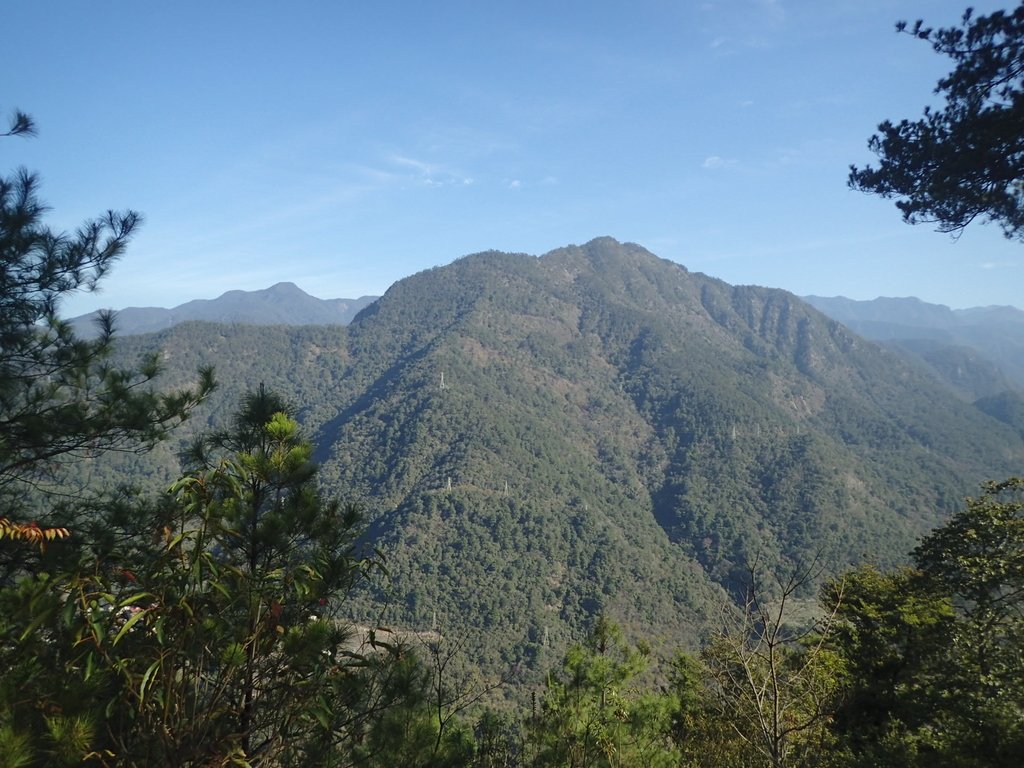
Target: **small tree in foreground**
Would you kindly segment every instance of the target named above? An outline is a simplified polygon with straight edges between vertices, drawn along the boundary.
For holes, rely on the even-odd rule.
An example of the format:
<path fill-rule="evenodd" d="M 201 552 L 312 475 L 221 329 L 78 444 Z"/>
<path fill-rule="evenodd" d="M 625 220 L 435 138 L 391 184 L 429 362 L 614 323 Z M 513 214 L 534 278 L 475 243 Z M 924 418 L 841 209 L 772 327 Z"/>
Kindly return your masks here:
<path fill-rule="evenodd" d="M 619 627 L 600 616 L 584 644 L 571 647 L 565 657 L 562 670 L 550 677 L 541 708 L 528 722 L 528 749 L 534 752 L 533 766 L 567 766 L 571 768 L 611 768 L 633 766 L 656 768 L 678 765 L 678 755 L 670 738 L 677 702 L 672 694 L 643 690 L 638 679 L 647 667 L 646 654 L 624 644 Z"/>
<path fill-rule="evenodd" d="M 1024 479 L 1013 478 L 1000 483 L 988 483 L 979 499 L 968 499 L 965 509 L 926 537 L 912 555 L 916 568 L 885 574 L 870 568 L 858 569 L 845 578 L 841 604 L 826 589 L 826 600 L 840 606 L 832 647 L 844 660 L 848 674 L 834 728 L 851 766 L 1018 766 L 1024 750 L 1024 535 Z"/>
<path fill-rule="evenodd" d="M 828 648 L 827 641 L 833 630 L 836 607 L 823 619 L 805 627 L 795 627 L 790 620 L 791 605 L 799 592 L 818 578 L 821 570 L 814 564 L 805 568 L 796 568 L 787 576 L 767 583 L 755 565 L 750 567 L 747 596 L 737 623 L 718 633 L 700 654 L 711 679 L 710 695 L 717 705 L 718 716 L 746 746 L 744 764 L 782 768 L 796 765 L 823 764 L 828 751 L 828 727 L 843 674 L 839 658 Z"/>
<path fill-rule="evenodd" d="M 135 519 L 143 519 L 150 535 L 112 538 L 118 543 L 101 552 L 85 550 L 77 561 L 52 574 L 39 574 L 0 594 L 6 609 L 0 621 L 0 664 L 6 672 L 0 698 L 0 723 L 8 727 L 7 744 L 21 744 L 26 765 L 52 765 L 60 747 L 71 762 L 89 758 L 101 763 L 156 766 L 261 765 L 378 765 L 371 745 L 381 743 L 375 732 L 387 726 L 385 713 L 397 704 L 425 700 L 425 679 L 414 658 L 373 631 L 358 630 L 338 619 L 348 593 L 378 562 L 359 555 L 355 545 L 359 516 L 353 507 L 323 500 L 315 489 L 311 447 L 275 396 L 262 391 L 246 399 L 230 438 L 235 452 L 211 451 L 155 505 L 136 505 Z M 73 743 L 62 735 L 77 729 Z"/>
<path fill-rule="evenodd" d="M 114 450 L 146 450 L 183 420 L 214 386 L 211 370 L 202 371 L 197 387 L 160 394 L 149 385 L 160 370 L 156 353 L 147 357 L 134 369 L 117 368 L 109 363 L 113 340 L 113 319 L 104 315 L 98 339 L 82 341 L 57 314 L 62 297 L 79 290 L 91 291 L 125 250 L 142 219 L 136 211 L 110 212 L 83 224 L 74 234 L 55 231 L 43 222 L 47 208 L 38 198 L 38 178 L 22 168 L 9 176 L 0 176 L 0 530 L 2 537 L 35 539 L 38 526 L 31 525 L 39 510 L 26 509 L 25 489 L 53 477 L 62 459 Z M 16 111 L 4 136 L 33 135 L 35 126 L 27 115 Z"/>

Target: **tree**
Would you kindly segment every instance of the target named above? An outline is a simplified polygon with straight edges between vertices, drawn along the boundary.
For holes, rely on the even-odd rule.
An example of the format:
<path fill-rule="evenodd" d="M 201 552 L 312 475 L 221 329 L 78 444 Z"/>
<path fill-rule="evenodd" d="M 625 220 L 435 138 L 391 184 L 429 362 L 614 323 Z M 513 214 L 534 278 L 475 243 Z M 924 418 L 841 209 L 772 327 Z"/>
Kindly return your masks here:
<path fill-rule="evenodd" d="M 919 571 L 908 568 L 885 574 L 868 565 L 844 574 L 841 581 L 826 585 L 821 596 L 826 610 L 835 611 L 837 621 L 828 646 L 842 659 L 845 676 L 832 726 L 840 750 L 845 753 L 851 766 L 900 766 L 931 765 L 940 751 L 947 728 L 939 727 L 944 718 L 939 714 L 949 707 L 943 679 L 948 661 L 946 650 L 950 645 L 954 614 L 949 598 L 931 589 Z"/>
<path fill-rule="evenodd" d="M 46 545 L 70 535 L 68 527 L 40 525 L 34 518 L 53 518 L 48 498 L 35 492 L 41 481 L 56 479 L 60 459 L 112 450 L 145 450 L 181 421 L 214 387 L 212 371 L 202 371 L 197 387 L 161 395 L 149 386 L 159 370 L 156 356 L 146 357 L 136 369 L 118 369 L 107 363 L 112 347 L 113 323 L 110 315 L 103 317 L 100 338 L 82 342 L 57 315 L 61 297 L 77 290 L 90 290 L 122 254 L 141 219 L 136 212 L 110 212 L 83 225 L 73 234 L 54 231 L 42 222 L 46 209 L 37 196 L 38 178 L 23 169 L 0 179 L 0 564 L 0 602 L 3 606 L 0 627 L 0 747 L 5 766 L 30 764 L 42 738 L 44 759 L 50 764 L 79 764 L 94 739 L 93 723 L 87 716 L 53 707 L 54 698 L 32 701 L 30 690 L 61 690 L 63 700 L 85 702 L 94 688 L 76 684 L 77 677 L 45 663 L 53 647 L 69 638 L 57 624 L 43 629 L 46 618 L 68 609 L 67 592 L 55 586 L 61 581 L 47 569 L 61 560 Z M 1 137 L 35 135 L 35 125 L 28 115 L 16 110 Z M 17 715 L 34 706 L 37 727 L 26 729 Z M 39 682 L 38 688 L 21 684 Z"/>
<path fill-rule="evenodd" d="M 720 690 L 704 662 L 699 656 L 681 652 L 673 659 L 669 674 L 670 687 L 678 702 L 678 708 L 673 720 L 673 739 L 680 754 L 680 765 L 689 768 L 719 768 L 724 765 L 733 768 L 754 768 L 761 764 L 757 755 L 753 755 L 745 738 L 738 733 L 733 720 L 723 714 Z"/>
<path fill-rule="evenodd" d="M 826 604 L 837 605 L 839 620 L 831 645 L 843 659 L 847 677 L 835 721 L 836 733 L 853 766 L 1016 766 L 1024 748 L 1024 663 L 1020 653 L 1024 640 L 1024 479 L 1015 478 L 985 485 L 983 494 L 923 540 L 913 553 L 915 568 L 884 574 L 865 567 L 845 576 L 841 602 L 826 588 Z"/>
<path fill-rule="evenodd" d="M 231 430 L 204 441 L 205 449 L 163 499 L 152 505 L 134 501 L 131 516 L 113 512 L 104 522 L 110 530 L 128 523 L 138 526 L 82 554 L 79 560 L 0 592 L 0 667 L 6 671 L 0 690 L 0 726 L 8 726 L 7 745 L 21 743 L 26 765 L 53 764 L 59 746 L 75 764 L 86 756 L 125 765 L 179 766 L 234 765 L 380 765 L 377 748 L 403 749 L 381 736 L 392 732 L 395 708 L 430 722 L 431 710 L 426 704 L 430 676 L 405 649 L 374 630 L 360 630 L 340 619 L 349 591 L 379 565 L 375 557 L 362 557 L 357 544 L 359 516 L 354 506 L 323 500 L 316 489 L 311 447 L 276 396 L 261 389 L 244 400 Z M 429 731 L 427 747 L 435 747 L 434 731 Z M 73 743 L 60 735 L 78 733 Z"/>
<path fill-rule="evenodd" d="M 379 766 L 371 746 L 383 743 L 388 710 L 426 700 L 428 677 L 414 656 L 389 636 L 339 620 L 351 588 L 381 564 L 357 545 L 359 514 L 354 507 L 320 499 L 310 445 L 278 397 L 261 389 L 244 401 L 232 427 L 203 441 L 187 456 L 186 473 L 157 500 L 116 492 L 87 507 L 77 504 L 69 541 L 67 528 L 34 523 L 27 498 L 35 498 L 45 510 L 52 502 L 40 485 L 60 482 L 60 462 L 110 451 L 144 451 L 187 416 L 214 386 L 212 371 L 204 370 L 196 387 L 164 395 L 150 386 L 160 367 L 155 352 L 129 371 L 112 366 L 113 316 L 102 317 L 100 338 L 82 341 L 57 315 L 61 298 L 76 290 L 91 290 L 122 253 L 141 219 L 135 212 L 109 212 L 70 235 L 46 228 L 35 176 L 23 170 L 0 182 L 0 553 L 6 570 L 0 578 L 0 765 L 333 765 Z M 27 115 L 15 112 L 6 136 L 30 135 L 35 129 Z"/>
<path fill-rule="evenodd" d="M 418 759 L 422 763 L 428 754 L 434 764 L 442 763 L 442 756 L 455 753 L 464 736 L 459 716 L 505 684 L 505 677 L 486 681 L 481 679 L 477 670 L 466 670 L 465 652 L 469 642 L 469 634 L 449 638 L 441 632 L 433 631 L 419 635 L 419 647 L 423 660 L 430 677 L 429 703 L 430 726 L 435 731 L 433 747 L 422 751 Z"/>
<path fill-rule="evenodd" d="M 169 393 L 156 392 L 150 385 L 160 370 L 156 353 L 147 356 L 136 369 L 119 369 L 107 362 L 112 349 L 114 325 L 112 315 L 102 316 L 100 337 L 88 342 L 76 337 L 68 324 L 57 317 L 61 297 L 79 290 L 92 290 L 124 251 L 142 219 L 136 211 L 110 212 L 81 226 L 74 234 L 54 231 L 42 222 L 47 209 L 38 199 L 38 177 L 23 169 L 0 179 L 0 517 L 12 537 L 29 521 L 22 520 L 24 487 L 52 478 L 61 459 L 112 450 L 146 450 L 183 420 L 214 386 L 211 370 L 202 370 L 197 387 Z M 35 126 L 26 114 L 16 111 L 4 136 L 33 135 Z"/>
<path fill-rule="evenodd" d="M 534 766 L 566 766 L 570 768 L 613 768 L 629 766 L 666 767 L 678 764 L 678 756 L 671 742 L 671 727 L 677 703 L 672 695 L 641 691 L 635 681 L 647 667 L 646 654 L 627 646 L 623 641 L 619 627 L 600 616 L 585 643 L 571 647 L 565 657 L 561 674 L 550 677 L 541 712 L 533 716 L 528 724 L 530 745 L 535 751 Z"/>
<path fill-rule="evenodd" d="M 968 499 L 965 508 L 944 525 L 926 537 L 914 552 L 915 562 L 934 590 L 949 597 L 956 614 L 943 686 L 956 704 L 955 714 L 961 730 L 956 745 L 961 755 L 986 754 L 990 765 L 1012 765 L 1024 750 L 1024 644 L 1024 478 L 1011 478 L 1004 481 L 985 483 L 981 497 Z"/>
<path fill-rule="evenodd" d="M 821 764 L 830 719 L 842 670 L 840 660 L 826 645 L 835 621 L 835 608 L 823 619 L 806 628 L 794 627 L 790 620 L 791 605 L 801 590 L 821 576 L 816 562 L 807 567 L 797 567 L 785 577 L 776 578 L 774 589 L 765 583 L 756 563 L 748 568 L 748 592 L 737 624 L 719 633 L 702 652 L 702 658 L 713 683 L 712 695 L 717 699 L 720 716 L 746 744 L 749 764 L 776 768 L 804 764 Z"/>
<path fill-rule="evenodd" d="M 946 100 L 942 109 L 926 108 L 922 120 L 883 121 L 868 147 L 880 157 L 879 167 L 850 168 L 849 183 L 852 188 L 895 199 L 906 223 L 935 222 L 939 231 L 959 233 L 978 216 L 998 223 L 1008 239 L 1024 240 L 1024 34 L 1024 3 L 1011 12 L 998 11 L 986 16 L 974 16 L 970 8 L 964 13 L 961 27 L 932 29 L 919 20 L 909 30 L 906 22 L 897 23 L 897 30 L 931 43 L 936 52 L 950 57 L 955 64 L 951 73 L 938 81 L 935 92 Z"/>

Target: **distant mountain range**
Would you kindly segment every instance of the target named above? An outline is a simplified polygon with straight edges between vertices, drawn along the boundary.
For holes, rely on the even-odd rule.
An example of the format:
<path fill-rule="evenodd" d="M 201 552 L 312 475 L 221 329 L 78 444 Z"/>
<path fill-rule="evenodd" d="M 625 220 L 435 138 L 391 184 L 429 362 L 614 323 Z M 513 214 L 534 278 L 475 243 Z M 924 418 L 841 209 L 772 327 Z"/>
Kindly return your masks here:
<path fill-rule="evenodd" d="M 879 298 L 865 302 L 839 297 L 803 296 L 803 300 L 864 337 L 885 344 L 924 364 L 928 371 L 966 400 L 990 397 L 1011 389 L 1024 391 L 1024 311 L 1006 305 L 957 310 L 911 298 Z M 356 299 L 320 299 L 309 295 L 293 283 L 282 282 L 263 290 L 250 291 L 232 290 L 213 300 L 193 300 L 173 308 L 131 307 L 116 311 L 116 329 L 121 336 L 156 332 L 184 322 L 197 321 L 259 325 L 348 325 L 360 311 L 380 297 L 366 295 Z M 86 338 L 97 333 L 97 312 L 70 319 L 75 331 Z"/>
<path fill-rule="evenodd" d="M 782 571 L 820 556 L 835 569 L 866 560 L 884 565 L 902 561 L 919 537 L 955 510 L 986 479 L 1018 474 L 1024 462 L 1024 438 L 1018 401 L 992 402 L 988 410 L 956 396 L 921 365 L 856 334 L 786 291 L 727 284 L 661 259 L 637 245 L 604 238 L 537 256 L 491 252 L 476 254 L 401 280 L 344 327 L 296 327 L 183 323 L 151 335 L 121 337 L 119 354 L 130 360 L 159 348 L 167 387 L 189 381 L 199 365 L 215 364 L 222 385 L 202 411 L 212 424 L 224 425 L 241 394 L 263 382 L 295 404 L 298 417 L 315 440 L 325 489 L 364 502 L 371 538 L 387 557 L 388 581 L 355 601 L 353 611 L 372 612 L 387 604 L 389 621 L 412 629 L 439 626 L 470 636 L 486 663 L 540 670 L 601 611 L 655 642 L 690 643 L 714 624 L 730 594 L 739 595 L 747 564 L 755 560 Z M 173 452 L 162 447 L 148 467 L 132 456 L 106 482 L 172 471 Z M 93 467 L 93 482 L 103 482 L 102 467 Z"/>
<path fill-rule="evenodd" d="M 804 300 L 863 336 L 903 350 L 927 365 L 934 375 L 969 400 L 995 395 L 1010 388 L 1024 390 L 1024 311 L 1008 306 L 996 306 L 956 310 L 941 305 L 929 304 L 914 298 L 879 298 L 869 301 L 856 301 L 841 297 L 805 296 Z"/>
<path fill-rule="evenodd" d="M 194 321 L 264 325 L 347 325 L 358 312 L 378 297 L 364 296 L 357 299 L 318 299 L 306 293 L 291 282 L 282 282 L 263 290 L 251 291 L 232 290 L 213 300 L 193 300 L 170 309 L 150 307 L 131 307 L 117 311 L 115 326 L 119 334 L 126 335 L 155 332 L 166 329 L 183 322 Z M 97 334 L 96 312 L 70 319 L 75 331 L 86 338 Z"/>

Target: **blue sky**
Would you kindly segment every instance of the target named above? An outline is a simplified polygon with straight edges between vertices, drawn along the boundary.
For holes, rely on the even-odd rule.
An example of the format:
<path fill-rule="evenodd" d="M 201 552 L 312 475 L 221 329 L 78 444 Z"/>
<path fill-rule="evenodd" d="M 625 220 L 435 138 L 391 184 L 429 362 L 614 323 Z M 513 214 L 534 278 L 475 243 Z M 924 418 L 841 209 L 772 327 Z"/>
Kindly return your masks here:
<path fill-rule="evenodd" d="M 40 173 L 52 224 L 67 229 L 112 207 L 141 210 L 147 223 L 97 294 L 73 296 L 63 307 L 69 317 L 98 307 L 163 306 L 291 281 L 321 299 L 382 293 L 400 277 L 487 249 L 536 254 L 603 235 L 639 243 L 660 256 L 733 283 L 781 287 L 799 294 L 844 295 L 859 299 L 910 295 L 955 307 L 1022 303 L 1024 247 L 1004 240 L 996 226 L 973 226 L 956 242 L 925 225 L 905 226 L 892 203 L 846 189 L 847 166 L 872 161 L 865 141 L 883 118 L 917 118 L 948 63 L 920 41 L 893 32 L 896 20 L 923 18 L 935 25 L 955 25 L 967 3 L 942 0 L 710 0 L 395 2 L 57 2 L 8 3 L 0 27 L 0 110 L 26 110 L 38 121 L 39 137 L 0 141 L 0 171 L 23 165 Z M 976 13 L 991 12 L 1002 5 L 977 2 Z"/>

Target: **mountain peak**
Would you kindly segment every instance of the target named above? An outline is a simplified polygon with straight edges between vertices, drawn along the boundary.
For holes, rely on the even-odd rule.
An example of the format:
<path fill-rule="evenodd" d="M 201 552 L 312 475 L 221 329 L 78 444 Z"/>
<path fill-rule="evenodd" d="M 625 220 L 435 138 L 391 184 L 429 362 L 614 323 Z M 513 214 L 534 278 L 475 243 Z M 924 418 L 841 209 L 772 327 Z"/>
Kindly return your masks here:
<path fill-rule="evenodd" d="M 116 312 L 116 327 L 121 334 L 127 335 L 159 331 L 186 321 L 197 321 L 259 325 L 347 325 L 361 309 L 374 301 L 376 297 L 363 296 L 357 299 L 319 299 L 308 294 L 292 282 L 283 281 L 264 289 L 252 291 L 230 290 L 213 299 L 199 299 L 190 301 L 170 309 L 130 307 Z M 88 339 L 97 333 L 96 313 L 70 319 L 71 324 L 79 335 Z"/>
<path fill-rule="evenodd" d="M 284 281 L 275 284 L 266 289 L 262 292 L 284 296 L 300 296 L 313 298 L 312 296 L 301 289 L 294 282 Z"/>
<path fill-rule="evenodd" d="M 221 404 L 247 382 L 270 381 L 302 398 L 305 429 L 318 436 L 317 461 L 333 491 L 371 500 L 370 532 L 389 563 L 395 622 L 410 627 L 432 626 L 439 617 L 458 633 L 468 626 L 494 648 L 508 649 L 540 675 L 550 657 L 540 642 L 550 633 L 553 645 L 580 635 L 588 616 L 601 612 L 650 636 L 696 639 L 696 629 L 718 615 L 727 590 L 742 591 L 746 564 L 756 557 L 781 568 L 823 553 L 838 567 L 869 554 L 874 563 L 893 563 L 984 477 L 1008 475 L 1024 456 L 1013 403 L 991 403 L 988 416 L 891 352 L 866 342 L 782 290 L 728 285 L 607 237 L 544 255 L 481 253 L 403 279 L 345 329 L 197 327 L 128 342 L 138 348 L 159 341 L 180 371 L 216 361 L 227 383 L 216 396 Z M 379 595 L 364 593 L 357 609 L 379 610 Z"/>
<path fill-rule="evenodd" d="M 591 240 L 581 245 L 571 244 L 554 250 L 546 254 L 543 258 L 547 258 L 571 255 L 581 256 L 595 262 L 639 256 L 645 256 L 651 258 L 657 258 L 642 246 L 629 242 L 621 242 L 610 236 L 602 236 Z"/>

